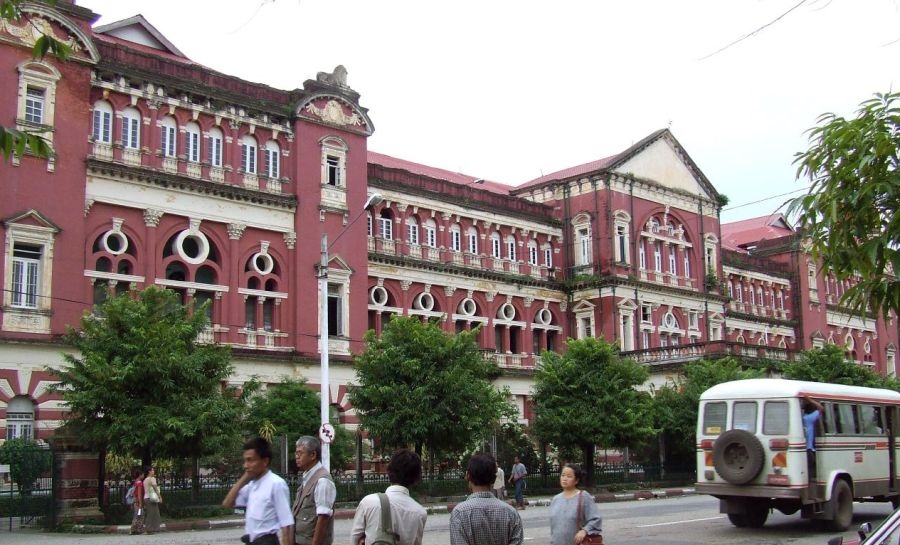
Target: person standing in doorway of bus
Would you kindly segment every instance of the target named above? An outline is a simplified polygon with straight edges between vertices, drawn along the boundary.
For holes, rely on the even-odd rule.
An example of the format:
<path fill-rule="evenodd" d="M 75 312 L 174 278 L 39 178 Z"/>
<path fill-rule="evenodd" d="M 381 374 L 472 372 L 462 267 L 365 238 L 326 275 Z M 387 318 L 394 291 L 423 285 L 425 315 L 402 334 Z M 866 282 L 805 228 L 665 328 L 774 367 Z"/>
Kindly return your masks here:
<path fill-rule="evenodd" d="M 804 396 L 802 405 L 803 411 L 802 419 L 806 437 L 806 444 L 808 468 L 808 489 L 813 497 L 818 496 L 815 481 L 817 475 L 816 452 L 815 444 L 817 425 L 824 413 L 824 409 L 823 405 L 808 396 Z"/>

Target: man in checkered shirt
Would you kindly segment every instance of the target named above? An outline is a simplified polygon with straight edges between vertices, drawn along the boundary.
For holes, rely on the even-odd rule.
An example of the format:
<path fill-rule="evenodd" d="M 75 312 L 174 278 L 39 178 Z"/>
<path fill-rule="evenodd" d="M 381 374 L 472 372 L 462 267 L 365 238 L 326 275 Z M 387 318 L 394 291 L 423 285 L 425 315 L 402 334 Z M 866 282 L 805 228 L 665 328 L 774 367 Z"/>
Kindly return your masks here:
<path fill-rule="evenodd" d="M 492 456 L 485 454 L 472 456 L 467 467 L 466 478 L 472 493 L 466 500 L 455 507 L 450 515 L 450 545 L 522 545 L 524 539 L 521 519 L 516 509 L 495 497 L 490 490 L 496 477 L 497 465 Z"/>

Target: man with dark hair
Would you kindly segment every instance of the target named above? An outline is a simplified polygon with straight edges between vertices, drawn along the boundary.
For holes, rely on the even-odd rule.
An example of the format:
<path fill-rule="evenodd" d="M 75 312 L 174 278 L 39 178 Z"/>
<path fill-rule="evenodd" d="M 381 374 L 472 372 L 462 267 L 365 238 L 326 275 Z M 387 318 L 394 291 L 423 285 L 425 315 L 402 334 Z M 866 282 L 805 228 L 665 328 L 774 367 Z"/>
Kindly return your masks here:
<path fill-rule="evenodd" d="M 330 474 L 321 463 L 321 444 L 317 438 L 310 436 L 302 436 L 297 440 L 295 450 L 295 459 L 298 469 L 303 472 L 302 482 L 298 488 L 293 509 L 295 529 L 295 542 L 299 545 L 331 545 L 333 541 L 334 509 L 336 498 L 336 488 Z"/>
<path fill-rule="evenodd" d="M 465 501 L 457 505 L 453 510 L 450 517 L 450 545 L 521 545 L 524 539 L 522 523 L 519 515 L 513 507 L 498 499 L 491 492 L 491 487 L 496 477 L 497 466 L 493 457 L 487 454 L 478 454 L 471 458 L 467 468 L 466 479 L 472 492 Z"/>
<path fill-rule="evenodd" d="M 269 468 L 272 456 L 270 445 L 264 438 L 254 438 L 245 443 L 243 447 L 244 473 L 238 481 L 229 491 L 222 503 L 225 508 L 241 507 L 245 509 L 245 534 L 242 538 L 242 542 L 254 545 L 279 545 L 279 533 L 281 545 L 294 545 L 293 517 L 290 506 L 290 495 L 287 483 L 279 476 L 273 473 Z"/>
<path fill-rule="evenodd" d="M 525 506 L 524 501 L 525 477 L 527 473 L 526 467 L 521 462 L 519 456 L 514 456 L 514 464 L 511 471 L 510 480 L 514 485 L 515 489 L 515 496 L 517 509 L 524 510 Z"/>
<path fill-rule="evenodd" d="M 807 489 L 810 496 L 814 498 L 819 497 L 818 488 L 816 483 L 817 475 L 817 459 L 815 444 L 816 434 L 818 423 L 824 413 L 824 407 L 822 404 L 808 396 L 803 396 L 801 405 L 803 410 L 802 420 L 806 437 L 808 481 Z"/>
<path fill-rule="evenodd" d="M 409 488 L 418 482 L 421 476 L 421 461 L 417 453 L 401 448 L 392 454 L 388 467 L 388 473 L 391 484 L 385 492 L 391 515 L 391 528 L 394 535 L 396 545 L 421 545 L 427 513 L 420 504 L 410 497 Z M 351 532 L 350 545 L 370 545 L 377 536 L 382 517 L 381 501 L 380 494 L 370 494 L 362 499 L 357 508 Z"/>

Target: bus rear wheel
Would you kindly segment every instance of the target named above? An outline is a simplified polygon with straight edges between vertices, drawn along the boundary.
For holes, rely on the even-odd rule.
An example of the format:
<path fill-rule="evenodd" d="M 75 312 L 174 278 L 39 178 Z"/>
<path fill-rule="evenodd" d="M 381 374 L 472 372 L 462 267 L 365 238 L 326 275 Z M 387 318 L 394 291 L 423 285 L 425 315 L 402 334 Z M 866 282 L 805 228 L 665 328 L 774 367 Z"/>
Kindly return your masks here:
<path fill-rule="evenodd" d="M 852 491 L 849 485 L 845 480 L 842 479 L 835 482 L 830 501 L 833 517 L 828 523 L 829 530 L 840 532 L 846 531 L 850 527 L 853 517 L 853 498 Z"/>
<path fill-rule="evenodd" d="M 744 520 L 747 527 L 752 528 L 760 528 L 764 526 L 769 514 L 769 508 L 765 507 L 750 507 L 744 515 Z"/>
<path fill-rule="evenodd" d="M 747 525 L 744 514 L 740 514 L 728 513 L 727 515 L 729 520 L 735 527 L 742 528 L 746 527 Z"/>

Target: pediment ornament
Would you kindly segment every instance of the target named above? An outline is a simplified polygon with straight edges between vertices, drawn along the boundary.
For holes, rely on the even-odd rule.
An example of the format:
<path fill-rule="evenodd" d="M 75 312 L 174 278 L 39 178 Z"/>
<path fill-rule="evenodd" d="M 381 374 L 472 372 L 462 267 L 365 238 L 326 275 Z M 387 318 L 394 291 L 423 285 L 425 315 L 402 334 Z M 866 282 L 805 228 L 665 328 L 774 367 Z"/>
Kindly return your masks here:
<path fill-rule="evenodd" d="M 309 113 L 318 117 L 323 121 L 327 123 L 340 126 L 355 125 L 363 125 L 362 120 L 357 113 L 346 114 L 342 105 L 336 100 L 332 99 L 327 102 L 324 107 L 321 108 L 312 103 L 308 104 L 305 109 Z"/>

